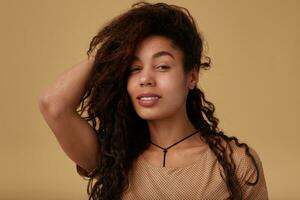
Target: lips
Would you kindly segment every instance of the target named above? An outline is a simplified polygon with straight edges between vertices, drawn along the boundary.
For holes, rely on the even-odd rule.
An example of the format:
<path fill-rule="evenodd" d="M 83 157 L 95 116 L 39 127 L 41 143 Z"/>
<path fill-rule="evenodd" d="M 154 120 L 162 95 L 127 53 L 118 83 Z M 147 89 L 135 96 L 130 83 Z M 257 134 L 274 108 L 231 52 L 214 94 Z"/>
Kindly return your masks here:
<path fill-rule="evenodd" d="M 137 99 L 141 99 L 143 97 L 156 97 L 161 98 L 161 96 L 157 94 L 153 93 L 143 93 L 139 95 L 138 94 Z"/>
<path fill-rule="evenodd" d="M 152 93 L 144 93 L 137 96 L 137 97 L 139 105 L 145 107 L 150 107 L 154 105 L 160 101 L 158 100 L 162 97 L 160 95 Z"/>

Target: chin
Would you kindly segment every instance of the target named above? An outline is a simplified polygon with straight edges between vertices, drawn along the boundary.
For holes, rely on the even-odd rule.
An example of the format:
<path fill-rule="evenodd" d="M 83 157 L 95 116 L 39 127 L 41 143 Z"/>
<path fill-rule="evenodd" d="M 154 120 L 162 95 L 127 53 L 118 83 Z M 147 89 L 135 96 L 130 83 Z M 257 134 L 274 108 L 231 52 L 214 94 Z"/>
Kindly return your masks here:
<path fill-rule="evenodd" d="M 169 116 L 165 114 L 160 110 L 152 110 L 147 111 L 143 110 L 144 111 L 139 110 L 137 113 L 139 117 L 143 119 L 148 121 L 149 120 L 158 120 L 163 119 L 168 117 Z"/>
<path fill-rule="evenodd" d="M 137 112 L 138 116 L 144 120 L 156 120 L 160 118 L 160 116 L 156 114 L 152 113 L 153 114 L 149 113 L 142 113 L 138 112 L 138 114 Z"/>

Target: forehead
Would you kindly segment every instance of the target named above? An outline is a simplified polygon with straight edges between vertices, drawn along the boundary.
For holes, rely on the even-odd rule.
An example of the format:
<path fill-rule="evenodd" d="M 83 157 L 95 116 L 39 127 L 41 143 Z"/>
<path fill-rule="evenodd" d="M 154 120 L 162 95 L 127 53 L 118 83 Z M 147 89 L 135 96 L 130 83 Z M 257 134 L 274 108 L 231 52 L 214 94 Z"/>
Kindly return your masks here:
<path fill-rule="evenodd" d="M 170 57 L 175 60 L 175 56 L 173 55 L 174 54 L 168 51 L 162 50 L 163 51 L 159 51 L 155 53 L 152 55 L 152 59 L 155 59 L 163 56 L 167 56 Z M 133 56 L 133 61 L 140 61 L 141 59 L 136 55 Z"/>
<path fill-rule="evenodd" d="M 156 59 L 160 57 L 168 57 L 171 59 L 176 60 L 181 59 L 182 53 L 180 49 L 176 46 L 173 43 L 170 39 L 162 36 L 149 36 L 141 41 L 137 46 L 136 50 L 133 56 L 133 61 L 141 61 L 143 58 L 148 59 Z"/>

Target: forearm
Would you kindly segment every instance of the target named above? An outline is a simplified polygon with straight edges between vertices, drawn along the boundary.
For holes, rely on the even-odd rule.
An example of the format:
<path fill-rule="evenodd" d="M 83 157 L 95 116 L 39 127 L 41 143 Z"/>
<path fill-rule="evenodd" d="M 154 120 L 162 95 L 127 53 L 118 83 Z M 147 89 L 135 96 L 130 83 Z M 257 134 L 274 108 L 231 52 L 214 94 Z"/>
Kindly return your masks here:
<path fill-rule="evenodd" d="M 62 112 L 69 111 L 75 111 L 78 106 L 80 102 L 81 97 L 85 94 L 85 87 L 88 80 L 91 74 L 92 67 L 94 60 L 94 56 L 87 58 L 63 72 L 44 92 L 39 99 L 40 107 L 47 110 L 50 113 L 56 115 Z"/>

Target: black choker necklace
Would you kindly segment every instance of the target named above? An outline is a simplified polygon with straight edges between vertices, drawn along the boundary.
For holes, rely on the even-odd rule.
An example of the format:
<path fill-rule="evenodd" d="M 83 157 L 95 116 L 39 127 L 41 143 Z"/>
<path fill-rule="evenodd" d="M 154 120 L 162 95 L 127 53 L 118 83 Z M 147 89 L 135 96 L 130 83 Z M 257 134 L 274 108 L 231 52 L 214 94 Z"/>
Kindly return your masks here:
<path fill-rule="evenodd" d="M 174 146 L 184 140 L 199 132 L 199 130 L 195 131 L 197 132 L 194 132 L 191 134 L 182 139 L 174 144 L 166 148 L 164 148 L 156 144 L 154 144 L 151 140 L 150 143 L 152 144 L 162 149 L 163 149 L 164 154 L 163 167 L 165 167 L 165 160 L 166 154 L 168 149 Z"/>

